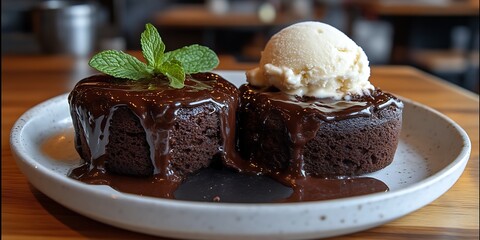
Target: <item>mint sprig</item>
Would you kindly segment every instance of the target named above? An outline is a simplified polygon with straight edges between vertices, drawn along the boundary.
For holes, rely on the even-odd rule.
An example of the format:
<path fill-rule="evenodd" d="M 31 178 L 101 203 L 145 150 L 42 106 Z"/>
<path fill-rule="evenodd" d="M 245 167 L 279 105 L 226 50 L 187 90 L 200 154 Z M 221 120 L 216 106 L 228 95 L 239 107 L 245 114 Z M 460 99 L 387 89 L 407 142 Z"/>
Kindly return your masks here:
<path fill-rule="evenodd" d="M 136 80 L 147 79 L 162 75 L 168 78 L 170 86 L 174 88 L 184 88 L 185 75 L 195 73 L 209 71 L 218 66 L 219 61 L 217 56 L 211 49 L 196 44 L 178 49 L 170 52 L 165 52 L 165 46 L 156 28 L 151 24 L 147 22 L 145 31 L 141 35 L 142 52 L 147 64 L 144 63 L 132 56 L 121 51 L 111 50 L 104 51 L 97 54 L 89 61 L 89 65 L 101 72 L 115 77 Z"/>

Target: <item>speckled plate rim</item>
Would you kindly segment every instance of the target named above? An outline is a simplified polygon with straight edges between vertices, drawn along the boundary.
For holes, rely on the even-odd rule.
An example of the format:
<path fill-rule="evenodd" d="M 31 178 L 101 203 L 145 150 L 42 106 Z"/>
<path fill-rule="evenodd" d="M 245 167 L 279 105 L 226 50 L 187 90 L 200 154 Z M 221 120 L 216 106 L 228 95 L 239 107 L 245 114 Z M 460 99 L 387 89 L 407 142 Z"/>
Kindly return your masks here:
<path fill-rule="evenodd" d="M 434 118 L 438 119 L 453 127 L 454 131 L 461 139 L 463 145 L 454 159 L 445 167 L 432 175 L 407 187 L 388 192 L 341 199 L 314 202 L 267 204 L 205 203 L 153 198 L 115 192 L 96 186 L 88 185 L 58 174 L 38 163 L 35 156 L 31 155 L 26 148 L 25 130 L 27 125 L 49 114 L 44 111 L 66 106 L 67 93 L 41 103 L 30 109 L 19 118 L 12 129 L 10 139 L 12 152 L 20 169 L 27 177 L 33 186 L 62 205 L 88 217 L 125 229 L 160 236 L 194 239 L 242 239 L 249 238 L 280 239 L 317 238 L 335 236 L 359 231 L 383 224 L 412 212 L 428 204 L 446 192 L 458 179 L 462 173 L 469 158 L 471 146 L 468 136 L 462 128 L 452 120 L 435 110 L 407 99 L 403 99 L 406 107 L 415 107 Z M 222 73 L 236 75 L 236 71 Z"/>

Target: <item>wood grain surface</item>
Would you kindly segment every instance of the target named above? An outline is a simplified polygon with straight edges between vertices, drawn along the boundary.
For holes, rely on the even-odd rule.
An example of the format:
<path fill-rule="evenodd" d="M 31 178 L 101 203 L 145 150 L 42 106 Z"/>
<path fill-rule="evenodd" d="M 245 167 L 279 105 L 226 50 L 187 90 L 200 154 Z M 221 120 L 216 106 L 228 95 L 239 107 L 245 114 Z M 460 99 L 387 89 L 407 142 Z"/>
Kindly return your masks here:
<path fill-rule="evenodd" d="M 101 223 L 78 214 L 61 206 L 31 186 L 15 164 L 9 145 L 9 135 L 14 122 L 26 111 L 40 102 L 69 91 L 78 80 L 93 73 L 87 65 L 85 59 L 75 59 L 64 56 L 2 56 L 2 210 L 2 239 L 159 239 L 153 237 L 124 230 Z M 379 227 L 334 239 L 479 239 L 479 96 L 459 88 L 411 67 L 401 66 L 383 66 L 373 67 L 371 82 L 384 90 L 413 100 L 434 108 L 457 122 L 468 134 L 472 143 L 472 151 L 466 170 L 456 184 L 446 193 L 430 204 L 406 216 Z M 233 57 L 221 56 L 219 69 L 246 70 L 256 65 L 237 63 Z"/>

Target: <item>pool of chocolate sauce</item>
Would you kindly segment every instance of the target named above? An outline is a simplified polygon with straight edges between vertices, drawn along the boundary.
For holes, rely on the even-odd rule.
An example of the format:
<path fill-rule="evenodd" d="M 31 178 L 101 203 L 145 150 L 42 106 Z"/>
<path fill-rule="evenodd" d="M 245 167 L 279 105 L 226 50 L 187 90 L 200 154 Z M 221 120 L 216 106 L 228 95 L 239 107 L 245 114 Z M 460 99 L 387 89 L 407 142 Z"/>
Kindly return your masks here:
<path fill-rule="evenodd" d="M 180 184 L 170 183 L 154 177 L 142 178 L 116 175 L 90 168 L 89 164 L 82 164 L 81 166 L 73 168 L 69 174 L 71 178 L 78 179 L 86 183 L 96 185 L 107 185 L 121 192 L 155 197 L 170 198 L 181 200 L 213 202 L 258 203 L 310 201 L 333 199 L 388 191 L 388 187 L 378 179 L 364 177 L 354 178 L 316 178 L 310 177 L 296 182 L 298 191 L 294 191 L 292 187 L 287 186 L 269 177 L 261 175 L 240 173 L 236 171 L 219 166 L 214 166 L 204 169 L 189 177 Z M 74 137 L 73 129 L 69 128 L 64 131 L 60 132 L 45 139 L 41 146 L 41 151 L 47 156 L 56 161 L 75 164 L 79 161 L 79 157 L 73 145 Z"/>
<path fill-rule="evenodd" d="M 223 109 L 221 114 L 230 113 L 228 117 L 224 117 L 221 121 L 221 133 L 223 140 L 222 164 L 204 169 L 184 179 L 165 175 L 169 170 L 158 161 L 168 161 L 168 156 L 164 156 L 161 152 L 168 152 L 168 149 L 156 149 L 151 145 L 154 164 L 157 168 L 153 176 L 143 178 L 139 177 L 123 176 L 108 173 L 103 167 L 101 161 L 91 160 L 71 171 L 69 177 L 91 184 L 99 184 L 108 185 L 121 192 L 131 193 L 140 195 L 183 200 L 254 203 L 315 201 L 348 197 L 388 191 L 388 186 L 379 180 L 366 177 L 314 177 L 303 174 L 301 162 L 295 163 L 284 173 L 271 172 L 253 162 L 241 159 L 235 148 L 235 134 L 231 131 L 235 123 L 233 111 L 220 102 L 230 97 L 233 102 L 237 99 L 224 93 L 232 90 L 216 92 L 214 97 L 208 95 L 211 90 L 209 86 L 197 85 L 203 80 L 199 80 L 190 87 L 188 93 L 182 92 L 180 97 L 174 92 L 170 90 L 159 90 L 159 94 L 167 96 L 168 102 L 163 104 L 153 106 L 154 100 L 147 100 L 148 106 L 135 109 L 147 132 L 154 132 L 156 124 L 145 122 L 153 119 L 145 115 L 151 114 L 153 108 L 156 115 L 168 112 L 168 119 L 174 119 L 176 108 L 201 103 L 202 97 L 214 102 Z M 358 117 L 368 115 L 375 109 L 382 108 L 392 104 L 402 104 L 390 95 L 385 95 L 379 92 L 374 99 L 370 97 L 348 101 L 324 101 L 320 103 L 314 99 L 294 99 L 271 91 L 267 96 L 274 99 L 286 114 L 291 114 L 295 118 L 289 111 L 317 112 L 321 112 L 325 120 L 334 121 L 352 117 Z M 116 102 L 123 98 L 119 92 L 127 92 L 128 101 L 134 102 L 136 106 L 147 106 L 138 99 L 138 93 L 152 86 L 142 83 L 138 91 L 127 85 L 124 90 L 116 88 L 114 92 L 108 90 L 116 87 L 116 83 L 105 81 L 99 81 L 102 86 L 92 93 L 83 93 L 98 96 L 108 92 Z M 108 123 L 104 121 L 109 118 L 110 110 L 115 108 L 115 101 L 106 103 L 97 101 L 98 106 L 94 106 L 90 103 L 82 103 L 94 108 L 93 115 L 95 120 L 89 122 L 92 130 L 101 127 L 105 129 L 100 133 L 104 136 L 102 141 L 108 140 Z M 196 75 L 197 78 L 208 78 L 207 85 L 217 78 L 212 75 Z M 100 149 L 92 155 L 100 158 L 104 150 Z M 168 131 L 168 124 L 161 123 L 161 131 Z M 80 103 L 72 108 L 73 113 L 82 107 Z M 154 99 L 151 94 L 142 98 Z M 86 121 L 93 116 L 84 116 Z M 295 129 L 306 130 L 292 126 L 291 129 Z M 290 121 L 297 124 L 302 121 Z M 292 136 L 302 136 L 297 133 Z M 131 100 L 132 95 L 137 99 Z M 217 85 L 216 87 L 230 87 Z M 181 102 L 175 101 L 182 98 Z M 99 148 L 104 148 L 105 143 Z"/>
<path fill-rule="evenodd" d="M 116 175 L 89 169 L 87 164 L 80 167 L 73 169 L 69 176 L 89 184 L 108 185 L 121 192 L 131 193 L 139 195 L 192 201 L 215 202 L 246 203 L 269 203 L 315 201 L 349 197 L 388 191 L 388 186 L 379 180 L 367 177 L 343 178 L 324 178 L 308 177 L 296 181 L 296 185 L 292 187 L 283 184 L 267 176 L 254 174 L 240 173 L 231 169 L 212 167 L 203 169 L 187 178 L 180 184 L 170 182 L 154 177 L 142 178 Z"/>

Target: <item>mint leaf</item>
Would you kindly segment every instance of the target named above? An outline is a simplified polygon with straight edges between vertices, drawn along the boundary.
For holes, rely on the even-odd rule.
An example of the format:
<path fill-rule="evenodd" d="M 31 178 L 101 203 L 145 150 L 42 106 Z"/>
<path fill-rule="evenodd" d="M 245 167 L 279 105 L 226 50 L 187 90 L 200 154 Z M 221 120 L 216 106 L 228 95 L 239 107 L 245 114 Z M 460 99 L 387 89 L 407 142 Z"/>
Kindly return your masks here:
<path fill-rule="evenodd" d="M 164 57 L 164 61 L 169 61 L 175 59 L 180 62 L 186 74 L 194 73 L 203 72 L 209 71 L 218 66 L 219 61 L 217 55 L 210 49 L 206 47 L 195 44 L 190 46 L 185 47 L 169 52 L 165 53 Z"/>
<path fill-rule="evenodd" d="M 141 35 L 141 43 L 143 55 L 147 62 L 149 66 L 153 67 L 154 71 L 159 69 L 163 59 L 163 55 L 165 50 L 165 46 L 156 28 L 151 24 L 147 22 L 145 31 Z"/>
<path fill-rule="evenodd" d="M 161 72 L 165 74 L 169 80 L 169 85 L 174 88 L 183 88 L 184 86 L 185 74 L 184 70 L 178 61 L 174 60 L 166 62 L 164 62 L 160 68 Z"/>
<path fill-rule="evenodd" d="M 93 56 L 89 63 L 90 66 L 106 74 L 119 78 L 123 78 L 137 80 L 144 78 L 150 78 L 156 75 L 161 75 L 166 76 L 169 80 L 169 85 L 174 88 L 184 88 L 185 74 L 210 71 L 217 66 L 219 62 L 218 58 L 214 52 L 206 47 L 198 45 L 193 45 L 165 53 L 165 46 L 156 28 L 152 24 L 147 23 L 144 30 L 141 35 L 142 52 L 147 64 L 144 63 L 132 56 L 122 52 L 113 50 L 104 51 Z"/>
<path fill-rule="evenodd" d="M 140 61 L 136 58 L 123 52 L 114 50 L 108 50 L 97 54 L 89 61 L 89 65 L 99 71 L 112 76 L 119 78 L 125 78 L 134 80 L 138 80 L 143 78 L 147 78 L 151 76 L 151 73 L 148 68 L 146 64 Z"/>

